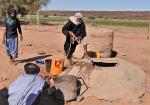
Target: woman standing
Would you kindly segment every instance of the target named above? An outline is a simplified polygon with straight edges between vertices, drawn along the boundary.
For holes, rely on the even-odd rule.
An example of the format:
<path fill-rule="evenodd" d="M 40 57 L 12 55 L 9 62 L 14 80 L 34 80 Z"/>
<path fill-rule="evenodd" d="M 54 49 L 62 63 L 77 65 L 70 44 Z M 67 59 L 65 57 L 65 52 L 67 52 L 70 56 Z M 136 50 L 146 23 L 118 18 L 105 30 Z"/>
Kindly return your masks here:
<path fill-rule="evenodd" d="M 17 17 L 17 13 L 15 9 L 12 8 L 8 10 L 8 16 L 4 21 L 4 26 L 5 26 L 4 30 L 2 43 L 5 44 L 7 52 L 8 55 L 10 59 L 10 63 L 14 63 L 15 58 L 17 58 L 18 52 L 18 34 L 17 29 L 18 29 L 20 36 L 20 40 L 22 41 L 23 39 L 21 27 L 20 22 L 17 18 L 16 15 Z"/>

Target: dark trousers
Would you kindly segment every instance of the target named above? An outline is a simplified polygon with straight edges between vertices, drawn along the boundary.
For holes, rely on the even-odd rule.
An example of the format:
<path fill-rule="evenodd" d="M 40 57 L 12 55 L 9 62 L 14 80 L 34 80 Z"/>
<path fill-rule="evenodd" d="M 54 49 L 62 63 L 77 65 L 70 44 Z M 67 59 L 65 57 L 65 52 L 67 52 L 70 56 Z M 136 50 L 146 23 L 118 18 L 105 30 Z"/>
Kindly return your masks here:
<path fill-rule="evenodd" d="M 66 40 L 64 46 L 64 50 L 67 56 L 67 59 L 70 59 L 72 56 L 75 50 L 78 43 L 75 41 L 74 44 L 69 44 L 72 42 L 70 40 Z"/>
<path fill-rule="evenodd" d="M 8 102 L 8 89 L 6 88 L 2 88 L 4 89 L 0 89 L 0 105 L 9 105 Z"/>

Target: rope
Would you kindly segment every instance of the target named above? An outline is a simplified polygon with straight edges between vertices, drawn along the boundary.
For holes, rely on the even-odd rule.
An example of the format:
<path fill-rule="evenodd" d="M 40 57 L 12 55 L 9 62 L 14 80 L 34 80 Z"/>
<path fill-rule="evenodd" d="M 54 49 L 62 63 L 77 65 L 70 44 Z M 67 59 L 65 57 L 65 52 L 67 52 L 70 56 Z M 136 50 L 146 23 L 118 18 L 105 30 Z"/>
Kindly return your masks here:
<path fill-rule="evenodd" d="M 67 55 L 67 59 L 71 50 L 71 41 L 72 41 L 70 37 L 70 39 L 69 50 L 68 51 L 66 57 Z"/>

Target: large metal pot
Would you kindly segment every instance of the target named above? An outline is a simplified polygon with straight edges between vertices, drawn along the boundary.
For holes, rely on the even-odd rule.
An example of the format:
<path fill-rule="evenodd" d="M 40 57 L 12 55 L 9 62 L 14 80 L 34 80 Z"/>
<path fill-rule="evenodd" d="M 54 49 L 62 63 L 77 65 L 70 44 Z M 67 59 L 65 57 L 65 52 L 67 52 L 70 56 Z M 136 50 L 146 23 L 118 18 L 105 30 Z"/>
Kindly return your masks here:
<path fill-rule="evenodd" d="M 77 99 L 77 92 L 79 88 L 81 88 L 82 85 L 85 85 L 87 87 L 83 79 L 81 78 L 77 78 L 76 76 L 70 75 L 63 75 L 65 76 L 61 76 L 54 79 L 55 83 L 56 90 L 58 90 L 62 92 L 64 99 L 64 101 L 71 101 Z M 77 86 L 77 83 L 78 79 L 81 79 L 83 83 L 84 84 L 80 84 L 80 86 Z M 86 87 L 86 90 L 84 92 L 88 89 Z"/>

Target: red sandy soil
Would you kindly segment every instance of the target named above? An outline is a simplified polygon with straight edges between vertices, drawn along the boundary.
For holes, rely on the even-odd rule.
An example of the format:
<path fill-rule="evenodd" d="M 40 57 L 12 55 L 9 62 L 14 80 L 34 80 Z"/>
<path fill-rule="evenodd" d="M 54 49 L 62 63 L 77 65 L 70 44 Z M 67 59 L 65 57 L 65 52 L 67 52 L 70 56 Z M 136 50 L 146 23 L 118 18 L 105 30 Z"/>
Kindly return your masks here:
<path fill-rule="evenodd" d="M 5 86 L 9 86 L 17 77 L 17 76 L 23 72 L 23 64 L 30 61 L 34 62 L 37 57 L 41 56 L 41 58 L 46 58 L 42 55 L 37 54 L 43 52 L 47 55 L 52 55 L 58 57 L 64 57 L 63 45 L 65 40 L 64 36 L 61 32 L 61 27 L 63 26 L 57 25 L 55 26 L 41 26 L 41 31 L 39 32 L 36 30 L 37 26 L 32 26 L 32 29 L 30 29 L 24 30 L 24 26 L 23 29 L 23 34 L 24 38 L 23 42 L 19 42 L 19 56 L 16 60 L 22 60 L 23 62 L 16 65 L 13 65 L 9 64 L 9 61 L 7 56 L 6 55 L 4 47 L 1 43 L 0 45 L 0 84 L 0 88 L 3 88 Z M 93 98 L 86 99 L 78 105 L 150 105 L 150 100 L 149 102 L 150 96 L 150 56 L 150 40 L 147 40 L 144 34 L 137 35 L 140 36 L 141 37 L 131 37 L 136 35 L 135 33 L 124 33 L 122 36 L 122 33 L 115 33 L 114 44 L 114 50 L 118 53 L 117 57 L 122 58 L 135 64 L 140 66 L 145 73 L 147 74 L 146 77 L 147 77 L 146 82 L 146 92 L 144 96 L 140 102 L 133 103 L 125 102 L 127 103 L 115 102 L 104 102 L 104 101 Z M 2 27 L 0 30 L 0 43 L 2 42 Z M 93 28 L 92 26 L 87 26 L 87 30 Z M 1 80 L 5 80 L 3 81 L 1 81 Z"/>

